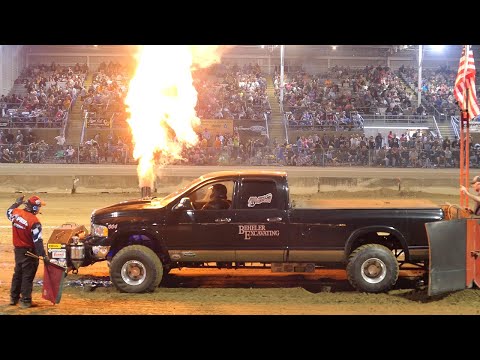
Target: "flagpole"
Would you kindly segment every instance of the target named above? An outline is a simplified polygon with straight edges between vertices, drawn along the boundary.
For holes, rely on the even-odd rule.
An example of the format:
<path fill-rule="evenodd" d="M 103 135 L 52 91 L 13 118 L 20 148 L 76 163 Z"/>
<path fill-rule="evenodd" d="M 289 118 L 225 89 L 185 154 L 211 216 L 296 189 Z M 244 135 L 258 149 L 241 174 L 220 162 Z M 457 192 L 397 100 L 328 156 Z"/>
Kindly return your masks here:
<path fill-rule="evenodd" d="M 464 151 L 465 147 L 464 130 L 464 111 L 462 108 L 460 111 L 460 165 L 459 163 L 460 171 L 460 185 L 464 185 L 464 168 L 465 156 Z M 465 200 L 466 195 L 461 191 L 460 194 L 460 206 L 462 207 L 466 207 Z"/>
<path fill-rule="evenodd" d="M 417 95 L 417 108 L 421 105 L 422 87 L 422 75 L 423 55 L 423 45 L 419 45 L 418 62 L 418 76 Z"/>
<path fill-rule="evenodd" d="M 466 139 L 465 140 L 465 182 L 464 186 L 468 189 L 470 181 L 470 116 L 468 112 L 468 93 L 470 89 L 467 88 L 465 92 L 467 97 L 465 99 L 465 124 L 467 128 L 465 134 Z M 465 194 L 465 206 L 467 207 L 469 206 L 470 198 Z"/>
<path fill-rule="evenodd" d="M 455 82 L 454 95 L 460 108 L 460 123 L 461 127 L 460 138 L 460 186 L 464 186 L 468 188 L 470 184 L 469 170 L 470 132 L 470 119 L 480 115 L 480 110 L 476 96 L 475 81 L 475 67 L 473 55 L 469 45 L 464 45 Z M 469 199 L 463 192 L 460 192 L 460 205 L 463 207 L 468 207 Z"/>
<path fill-rule="evenodd" d="M 466 83 L 466 76 L 468 64 L 469 49 L 468 45 L 464 45 L 464 61 L 463 78 L 462 82 L 464 83 L 463 94 L 464 103 L 465 105 L 463 110 L 461 106 L 461 114 L 460 119 L 461 123 L 460 166 L 460 184 L 468 188 L 469 176 L 469 128 L 468 119 L 469 121 L 468 112 L 468 89 Z M 468 207 L 469 199 L 462 191 L 460 194 L 460 206 L 464 207 Z"/>
<path fill-rule="evenodd" d="M 469 186 L 469 152 L 469 144 L 470 140 L 469 131 L 469 121 L 470 123 L 469 116 L 468 104 L 469 100 L 469 90 L 470 89 L 466 88 L 465 112 L 466 133 L 465 136 L 466 137 L 465 144 L 465 155 L 466 159 L 465 164 L 466 168 L 465 169 L 465 177 L 464 181 L 465 181 L 464 185 L 468 190 Z M 464 194 L 465 198 L 465 203 L 466 207 L 469 207 L 469 197 Z"/>
<path fill-rule="evenodd" d="M 465 145 L 465 158 L 466 156 L 465 167 L 466 165 L 465 172 L 464 185 L 468 190 L 469 186 L 469 144 L 470 139 L 469 132 L 469 123 L 470 119 L 469 112 L 469 87 L 465 86 L 465 117 L 466 131 L 465 138 L 466 136 Z M 468 64 L 470 52 L 470 45 L 465 45 L 465 51 L 466 49 L 465 58 L 466 62 L 464 72 L 464 78 L 466 81 L 466 75 Z M 465 203 L 466 207 L 469 207 L 469 197 L 464 194 L 465 198 Z"/>

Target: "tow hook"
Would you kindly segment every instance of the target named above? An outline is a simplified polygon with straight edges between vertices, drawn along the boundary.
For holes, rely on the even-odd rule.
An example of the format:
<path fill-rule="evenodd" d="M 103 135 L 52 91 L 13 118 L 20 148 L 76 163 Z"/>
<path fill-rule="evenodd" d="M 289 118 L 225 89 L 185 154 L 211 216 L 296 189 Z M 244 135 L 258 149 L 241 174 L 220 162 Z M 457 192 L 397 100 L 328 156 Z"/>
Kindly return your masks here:
<path fill-rule="evenodd" d="M 418 290 L 422 290 L 424 289 L 426 284 L 425 280 L 421 279 L 420 279 L 416 281 L 415 285 L 415 289 Z"/>

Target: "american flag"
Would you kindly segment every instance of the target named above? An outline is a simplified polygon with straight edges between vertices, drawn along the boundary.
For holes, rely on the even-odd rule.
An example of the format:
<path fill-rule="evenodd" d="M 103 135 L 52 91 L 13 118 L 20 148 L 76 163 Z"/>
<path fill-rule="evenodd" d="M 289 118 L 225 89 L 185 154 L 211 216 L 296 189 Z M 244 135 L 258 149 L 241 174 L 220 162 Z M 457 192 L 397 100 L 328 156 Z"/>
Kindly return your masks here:
<path fill-rule="evenodd" d="M 480 114 L 480 110 L 477 101 L 475 83 L 475 75 L 476 73 L 474 61 L 473 52 L 470 45 L 465 45 L 463 48 L 462 55 L 460 59 L 459 67 L 455 83 L 454 94 L 455 99 L 457 100 L 462 111 L 466 110 L 466 103 L 468 103 L 468 121 Z M 468 99 L 467 95 L 466 89 L 468 89 Z"/>

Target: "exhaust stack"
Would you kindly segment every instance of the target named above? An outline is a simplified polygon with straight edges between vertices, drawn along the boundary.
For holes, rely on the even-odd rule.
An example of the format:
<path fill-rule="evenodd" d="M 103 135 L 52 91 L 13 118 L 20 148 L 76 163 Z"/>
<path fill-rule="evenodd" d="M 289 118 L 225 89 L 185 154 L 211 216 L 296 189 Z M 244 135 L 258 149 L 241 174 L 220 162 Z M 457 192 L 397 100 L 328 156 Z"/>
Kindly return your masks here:
<path fill-rule="evenodd" d="M 141 187 L 141 198 L 144 199 L 151 198 L 151 187 L 147 186 L 143 186 L 145 187 Z"/>

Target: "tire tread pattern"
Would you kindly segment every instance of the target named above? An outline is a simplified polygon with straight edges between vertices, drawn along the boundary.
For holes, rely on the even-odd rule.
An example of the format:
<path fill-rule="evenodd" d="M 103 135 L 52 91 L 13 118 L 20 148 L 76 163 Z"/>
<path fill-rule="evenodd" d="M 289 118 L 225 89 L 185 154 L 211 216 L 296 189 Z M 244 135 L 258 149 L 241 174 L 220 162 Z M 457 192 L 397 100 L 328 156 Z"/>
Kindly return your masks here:
<path fill-rule="evenodd" d="M 371 243 L 360 246 L 353 251 L 349 256 L 346 271 L 348 280 L 353 287 L 358 291 L 375 293 L 386 292 L 392 289 L 398 280 L 399 272 L 399 266 L 396 258 L 391 252 L 391 250 L 384 245 Z M 376 252 L 378 251 L 386 252 L 387 258 L 387 275 L 381 284 L 366 284 L 360 277 L 355 270 L 355 265 L 357 265 L 357 258 L 361 255 L 372 252 Z M 395 265 L 392 265 L 394 261 Z"/>

